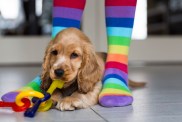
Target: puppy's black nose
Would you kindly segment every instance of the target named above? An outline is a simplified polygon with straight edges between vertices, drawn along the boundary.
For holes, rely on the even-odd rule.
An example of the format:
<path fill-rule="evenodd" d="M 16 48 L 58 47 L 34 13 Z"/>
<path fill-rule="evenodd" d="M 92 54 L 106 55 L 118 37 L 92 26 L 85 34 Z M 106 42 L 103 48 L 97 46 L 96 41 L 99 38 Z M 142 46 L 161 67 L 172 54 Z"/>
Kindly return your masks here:
<path fill-rule="evenodd" d="M 59 77 L 63 76 L 64 72 L 64 70 L 60 69 L 58 69 L 54 71 L 55 75 L 58 77 Z"/>

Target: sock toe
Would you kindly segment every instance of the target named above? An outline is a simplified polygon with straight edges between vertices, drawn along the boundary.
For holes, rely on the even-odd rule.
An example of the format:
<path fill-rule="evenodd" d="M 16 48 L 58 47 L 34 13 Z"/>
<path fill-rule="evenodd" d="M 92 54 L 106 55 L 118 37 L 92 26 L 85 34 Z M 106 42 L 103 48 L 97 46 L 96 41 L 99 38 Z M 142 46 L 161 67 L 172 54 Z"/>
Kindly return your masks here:
<path fill-rule="evenodd" d="M 118 96 L 113 95 L 109 96 L 104 96 L 99 99 L 100 106 L 101 105 L 105 107 L 119 107 L 126 106 L 132 104 L 133 100 L 133 97 L 131 96 Z"/>

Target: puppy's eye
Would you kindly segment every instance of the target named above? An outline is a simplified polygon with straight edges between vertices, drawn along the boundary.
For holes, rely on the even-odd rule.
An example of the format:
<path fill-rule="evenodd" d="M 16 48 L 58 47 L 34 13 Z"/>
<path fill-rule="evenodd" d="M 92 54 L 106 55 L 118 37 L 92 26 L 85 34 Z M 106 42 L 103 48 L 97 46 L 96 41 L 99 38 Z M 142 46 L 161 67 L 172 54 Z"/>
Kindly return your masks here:
<path fill-rule="evenodd" d="M 70 57 L 72 59 L 74 59 L 78 57 L 79 55 L 76 53 L 72 53 Z"/>
<path fill-rule="evenodd" d="M 57 55 L 58 53 L 58 51 L 56 50 L 54 50 L 50 53 L 53 55 Z"/>

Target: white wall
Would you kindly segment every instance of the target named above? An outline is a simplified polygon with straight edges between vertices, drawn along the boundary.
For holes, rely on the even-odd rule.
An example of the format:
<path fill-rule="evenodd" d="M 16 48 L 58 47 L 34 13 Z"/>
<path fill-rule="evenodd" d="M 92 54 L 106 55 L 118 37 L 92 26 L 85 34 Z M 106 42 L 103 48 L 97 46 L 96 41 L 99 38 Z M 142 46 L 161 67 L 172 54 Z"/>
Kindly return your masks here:
<path fill-rule="evenodd" d="M 84 11 L 83 22 L 82 26 L 83 30 L 89 37 L 92 41 L 94 45 L 98 51 L 106 51 L 107 49 L 107 41 L 106 34 L 105 21 L 105 17 L 104 10 L 105 12 L 104 5 L 104 0 L 87 0 L 87 3 Z"/>
<path fill-rule="evenodd" d="M 43 57 L 46 46 L 50 39 L 50 37 L 35 37 L 32 36 L 28 37 L 0 37 L 0 64 L 6 64 L 23 63 L 38 63 L 42 62 Z"/>
<path fill-rule="evenodd" d="M 129 56 L 129 61 L 134 62 L 157 62 L 161 61 L 162 62 L 167 62 L 171 61 L 174 62 L 182 62 L 182 53 L 181 55 L 182 50 L 181 45 L 182 47 L 182 37 L 149 37 L 148 39 L 144 40 L 134 40 L 131 45 Z M 5 38 L 0 38 L 0 64 L 29 63 L 41 63 L 42 61 L 45 49 L 50 39 L 49 37 L 7 37 Z M 96 50 L 100 50 L 105 51 L 106 44 L 103 45 L 100 45 L 100 48 L 97 44 Z"/>

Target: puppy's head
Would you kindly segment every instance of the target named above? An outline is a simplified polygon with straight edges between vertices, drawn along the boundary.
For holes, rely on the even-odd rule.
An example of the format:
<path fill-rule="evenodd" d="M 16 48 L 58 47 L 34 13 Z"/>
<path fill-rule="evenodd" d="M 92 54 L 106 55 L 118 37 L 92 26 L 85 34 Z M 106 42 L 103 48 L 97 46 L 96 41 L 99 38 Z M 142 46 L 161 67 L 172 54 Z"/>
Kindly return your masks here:
<path fill-rule="evenodd" d="M 91 43 L 86 35 L 85 35 L 79 30 L 74 28 L 70 28 L 62 31 L 57 35 L 55 39 L 50 42 L 47 48 L 45 55 L 43 64 L 42 81 L 43 81 L 41 85 L 42 89 L 47 90 L 51 83 L 53 79 L 59 79 L 64 81 L 65 83 L 64 87 L 66 87 L 73 83 L 76 79 L 77 81 L 79 90 L 83 92 L 87 92 L 92 89 L 95 84 L 99 79 L 100 81 L 101 72 L 102 72 L 99 66 L 96 55 Z"/>

